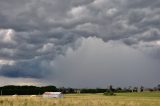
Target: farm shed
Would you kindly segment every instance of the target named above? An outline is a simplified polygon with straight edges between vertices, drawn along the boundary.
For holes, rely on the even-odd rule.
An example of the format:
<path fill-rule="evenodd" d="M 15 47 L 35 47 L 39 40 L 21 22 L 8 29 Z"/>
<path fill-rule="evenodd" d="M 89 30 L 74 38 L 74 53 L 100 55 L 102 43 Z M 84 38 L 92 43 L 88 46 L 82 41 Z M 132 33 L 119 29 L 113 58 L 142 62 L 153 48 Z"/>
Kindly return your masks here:
<path fill-rule="evenodd" d="M 43 95 L 44 98 L 63 98 L 63 94 L 60 92 L 45 92 Z"/>

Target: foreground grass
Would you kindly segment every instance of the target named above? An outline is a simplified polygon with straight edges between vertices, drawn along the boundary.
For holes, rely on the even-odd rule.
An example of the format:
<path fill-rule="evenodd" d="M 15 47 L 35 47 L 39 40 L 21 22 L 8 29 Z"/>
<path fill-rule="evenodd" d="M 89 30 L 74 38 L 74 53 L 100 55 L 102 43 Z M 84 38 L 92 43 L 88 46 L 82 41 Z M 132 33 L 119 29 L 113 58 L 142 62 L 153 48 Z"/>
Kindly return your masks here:
<path fill-rule="evenodd" d="M 9 96 L 1 96 L 0 99 L 0 106 L 160 106 L 160 97 L 158 96 L 160 93 L 152 94 L 154 93 L 147 93 L 143 94 L 133 93 L 134 94 L 128 93 L 124 93 L 126 94 L 117 94 L 117 96 L 105 96 L 101 94 L 75 94 L 65 95 L 65 97 L 60 99 L 51 98 L 51 99 L 42 98 L 41 96 L 32 97 L 28 96 L 19 96 L 15 97 Z M 151 96 L 148 95 L 153 95 Z"/>

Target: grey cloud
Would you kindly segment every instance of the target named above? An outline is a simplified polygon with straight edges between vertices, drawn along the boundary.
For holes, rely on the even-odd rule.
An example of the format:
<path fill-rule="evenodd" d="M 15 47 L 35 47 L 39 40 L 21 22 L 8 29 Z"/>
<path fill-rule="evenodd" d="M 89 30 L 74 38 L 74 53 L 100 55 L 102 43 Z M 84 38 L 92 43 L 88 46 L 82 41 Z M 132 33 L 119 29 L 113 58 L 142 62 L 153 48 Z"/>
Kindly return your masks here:
<path fill-rule="evenodd" d="M 156 5 L 160 3 L 159 0 L 155 0 L 153 3 L 153 1 L 145 0 L 133 0 L 135 1 L 126 0 L 127 2 L 127 7 L 130 8 L 141 8 L 152 7 L 156 8 L 158 6 Z"/>
<path fill-rule="evenodd" d="M 11 39 L 12 43 L 6 42 L 0 40 L 0 59 L 9 61 L 13 61 L 16 63 L 8 66 L 2 65 L 0 72 L 1 76 L 16 77 L 35 77 L 40 78 L 44 76 L 40 74 L 37 74 L 38 72 L 43 73 L 45 69 L 46 74 L 51 71 L 55 72 L 56 71 L 51 69 L 45 68 L 40 67 L 44 61 L 48 64 L 56 59 L 60 55 L 65 55 L 67 50 L 71 47 L 72 49 L 76 50 L 80 47 L 80 43 L 79 39 L 83 38 L 94 37 L 100 38 L 104 41 L 107 42 L 111 40 L 124 43 L 130 47 L 135 48 L 140 51 L 144 53 L 144 55 L 148 54 L 151 56 L 159 58 L 157 50 L 159 52 L 158 44 L 151 44 L 160 40 L 160 29 L 159 16 L 160 10 L 158 7 L 160 2 L 157 0 L 152 1 L 150 0 L 133 0 L 135 1 L 127 0 L 13 0 L 0 0 L 0 27 L 2 31 L 11 29 L 14 31 L 14 35 Z M 34 62 L 33 68 L 30 64 Z M 6 35 L 0 33 L 2 37 Z M 36 61 L 37 58 L 40 61 Z M 77 44 L 77 40 L 79 43 Z"/>
<path fill-rule="evenodd" d="M 112 84 L 116 86 L 130 86 L 128 85 L 137 86 L 143 85 L 146 86 L 154 86 L 154 84 L 158 82 L 159 66 L 156 60 L 152 59 L 151 59 L 142 53 L 137 50 L 125 45 L 121 42 L 110 41 L 106 43 L 101 40 L 94 37 L 95 38 L 91 38 L 83 39 L 82 41 L 82 45 L 75 51 L 71 49 L 67 50 L 66 56 L 60 56 L 54 61 L 52 61 L 50 67 L 57 71 L 53 74 L 57 75 L 54 77 L 61 82 L 66 86 L 83 87 L 106 87 L 108 83 L 109 84 Z"/>

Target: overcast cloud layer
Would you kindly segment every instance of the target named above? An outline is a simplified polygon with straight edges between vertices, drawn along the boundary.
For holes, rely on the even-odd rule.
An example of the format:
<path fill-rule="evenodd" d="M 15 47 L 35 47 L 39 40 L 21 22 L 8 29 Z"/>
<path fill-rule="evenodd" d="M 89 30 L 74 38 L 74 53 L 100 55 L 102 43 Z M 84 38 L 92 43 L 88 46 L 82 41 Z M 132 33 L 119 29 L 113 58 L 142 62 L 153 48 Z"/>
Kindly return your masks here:
<path fill-rule="evenodd" d="M 160 78 L 157 76 L 160 75 L 159 67 L 160 57 L 160 1 L 158 0 L 79 0 L 0 0 L 0 74 L 2 82 L 7 82 L 1 85 L 9 84 L 13 84 L 9 79 L 17 79 L 15 80 L 25 79 L 31 82 L 36 82 L 44 84 L 49 83 L 56 84 L 57 86 L 90 87 L 104 87 L 108 84 L 111 84 L 121 86 L 138 85 L 153 86 L 160 82 Z"/>

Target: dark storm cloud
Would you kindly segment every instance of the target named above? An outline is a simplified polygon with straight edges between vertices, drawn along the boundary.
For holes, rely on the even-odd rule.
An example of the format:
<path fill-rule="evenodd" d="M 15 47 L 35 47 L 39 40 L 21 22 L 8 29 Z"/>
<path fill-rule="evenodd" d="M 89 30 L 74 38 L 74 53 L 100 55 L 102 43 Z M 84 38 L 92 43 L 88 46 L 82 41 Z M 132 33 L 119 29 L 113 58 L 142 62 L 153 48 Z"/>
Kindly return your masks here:
<path fill-rule="evenodd" d="M 23 78 L 27 77 L 28 79 L 28 77 L 31 78 L 29 77 L 33 78 L 31 77 L 36 78 L 41 78 L 42 76 L 42 75 L 38 73 L 42 71 L 43 70 L 39 70 L 38 67 L 39 66 L 35 66 L 33 67 L 29 65 L 27 65 L 31 63 L 27 63 L 25 64 L 20 64 L 16 66 L 12 66 L 6 65 L 8 66 L 3 66 L 0 73 L 2 76 L 10 77 L 14 77 L 12 78 L 17 77 L 25 77 Z"/>
<path fill-rule="evenodd" d="M 46 70 L 47 68 L 44 69 L 42 61 L 38 59 L 33 59 L 35 60 L 25 61 L 18 62 L 13 65 L 4 65 L 1 69 L 0 74 L 3 76 L 14 78 L 20 77 L 25 78 L 42 78 L 46 77 L 51 73 L 49 72 L 51 71 L 47 70 L 47 74 L 46 75 Z"/>
<path fill-rule="evenodd" d="M 160 1 L 158 0 L 150 1 L 152 0 L 84 0 L 13 0 L 0 0 L 0 56 L 0 60 L 6 61 L 1 65 L 0 73 L 2 76 L 13 77 L 46 77 L 40 73 L 45 71 L 47 73 L 54 70 L 46 67 L 50 67 L 50 62 L 54 61 L 57 56 L 61 55 L 65 55 L 66 52 L 70 47 L 74 49 L 79 47 L 80 43 L 79 39 L 83 37 L 88 38 L 86 37 L 95 36 L 102 39 L 106 42 L 112 40 L 117 41 L 121 41 L 127 45 L 141 51 L 145 54 L 153 55 L 153 56 L 160 58 L 157 54 L 157 51 L 159 51 L 159 44 L 155 42 L 160 41 L 160 8 L 159 10 Z M 14 61 L 14 64 L 5 64 L 10 62 L 8 61 Z M 34 62 L 34 66 L 30 65 Z M 8 33 L 9 29 L 11 31 Z M 42 68 L 43 64 L 45 66 Z"/>

